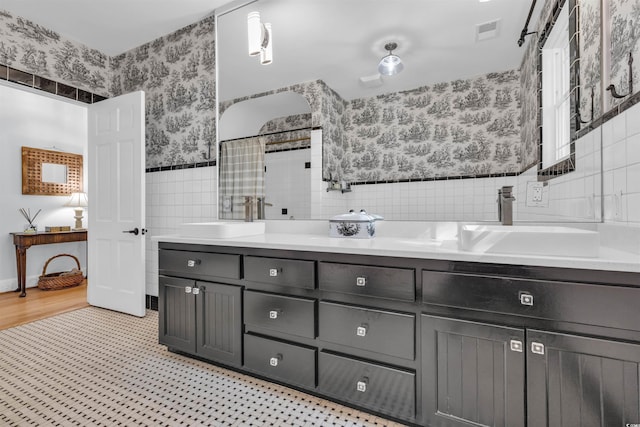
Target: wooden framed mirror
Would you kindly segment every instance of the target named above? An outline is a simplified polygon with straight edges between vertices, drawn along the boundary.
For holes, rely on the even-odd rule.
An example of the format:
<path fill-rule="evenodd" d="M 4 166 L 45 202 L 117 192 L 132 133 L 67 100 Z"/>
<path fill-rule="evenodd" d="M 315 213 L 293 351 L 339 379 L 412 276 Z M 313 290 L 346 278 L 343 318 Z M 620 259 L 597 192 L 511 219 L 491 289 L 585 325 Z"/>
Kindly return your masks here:
<path fill-rule="evenodd" d="M 83 176 L 83 155 L 28 147 L 22 147 L 22 194 L 29 195 L 49 195 L 58 196 L 69 195 L 74 192 L 82 192 Z"/>

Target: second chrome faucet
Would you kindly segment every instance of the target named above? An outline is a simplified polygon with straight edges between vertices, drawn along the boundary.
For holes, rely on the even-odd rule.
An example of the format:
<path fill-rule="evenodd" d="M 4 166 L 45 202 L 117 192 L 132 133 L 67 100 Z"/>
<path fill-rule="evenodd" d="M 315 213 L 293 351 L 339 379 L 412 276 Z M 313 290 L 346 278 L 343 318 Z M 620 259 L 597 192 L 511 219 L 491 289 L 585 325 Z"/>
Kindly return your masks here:
<path fill-rule="evenodd" d="M 513 186 L 504 186 L 500 189 L 498 189 L 498 218 L 502 225 L 513 225 L 513 201 L 516 200 L 512 193 Z"/>

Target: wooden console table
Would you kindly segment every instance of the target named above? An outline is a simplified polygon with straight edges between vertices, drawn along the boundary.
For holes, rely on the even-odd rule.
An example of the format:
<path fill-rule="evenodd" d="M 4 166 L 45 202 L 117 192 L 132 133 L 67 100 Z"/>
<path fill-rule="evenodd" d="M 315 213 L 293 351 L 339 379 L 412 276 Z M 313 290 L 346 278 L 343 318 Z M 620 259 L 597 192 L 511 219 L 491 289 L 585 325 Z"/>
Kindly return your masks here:
<path fill-rule="evenodd" d="M 52 244 L 87 240 L 87 230 L 80 231 L 58 232 L 42 232 L 32 233 L 18 232 L 10 233 L 13 237 L 13 242 L 15 246 L 17 267 L 18 287 L 15 292 L 20 291 L 20 297 L 26 297 L 26 252 L 28 248 L 34 245 Z"/>

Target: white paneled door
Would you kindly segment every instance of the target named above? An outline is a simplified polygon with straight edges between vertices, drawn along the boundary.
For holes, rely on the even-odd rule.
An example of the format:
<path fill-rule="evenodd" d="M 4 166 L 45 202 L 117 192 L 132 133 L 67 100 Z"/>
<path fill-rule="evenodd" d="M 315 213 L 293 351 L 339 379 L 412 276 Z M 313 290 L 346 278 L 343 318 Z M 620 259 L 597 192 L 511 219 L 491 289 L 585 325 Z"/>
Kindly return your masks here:
<path fill-rule="evenodd" d="M 139 316 L 145 316 L 145 185 L 144 179 L 145 153 L 144 92 L 135 92 L 90 105 L 88 115 L 88 195 L 89 199 L 88 218 L 88 304 Z"/>

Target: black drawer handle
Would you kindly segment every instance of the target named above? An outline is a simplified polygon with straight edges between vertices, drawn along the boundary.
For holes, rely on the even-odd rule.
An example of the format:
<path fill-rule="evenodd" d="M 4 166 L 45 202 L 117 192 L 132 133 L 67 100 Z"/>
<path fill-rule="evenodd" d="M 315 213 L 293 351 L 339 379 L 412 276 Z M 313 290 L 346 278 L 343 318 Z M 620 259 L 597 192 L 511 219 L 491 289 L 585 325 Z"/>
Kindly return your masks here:
<path fill-rule="evenodd" d="M 280 361 L 282 361 L 283 357 L 282 354 L 278 354 L 274 357 L 271 357 L 269 361 L 270 366 L 277 367 Z"/>

